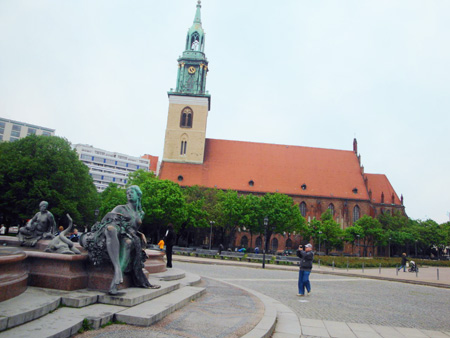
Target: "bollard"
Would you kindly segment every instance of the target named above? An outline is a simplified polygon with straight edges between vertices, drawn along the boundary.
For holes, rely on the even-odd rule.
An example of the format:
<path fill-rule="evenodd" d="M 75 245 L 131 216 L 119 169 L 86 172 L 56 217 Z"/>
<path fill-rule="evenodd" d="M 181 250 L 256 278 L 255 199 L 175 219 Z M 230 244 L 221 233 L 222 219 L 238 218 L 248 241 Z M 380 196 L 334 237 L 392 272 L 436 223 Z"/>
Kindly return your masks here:
<path fill-rule="evenodd" d="M 381 262 L 379 265 L 379 274 L 381 274 Z"/>
<path fill-rule="evenodd" d="M 416 277 L 418 277 L 418 269 L 416 269 Z"/>
<path fill-rule="evenodd" d="M 437 268 L 437 280 L 439 280 L 439 268 Z"/>
<path fill-rule="evenodd" d="M 398 277 L 398 266 L 396 264 L 396 274 Z"/>
<path fill-rule="evenodd" d="M 362 264 L 362 273 L 364 273 L 364 261 Z"/>
<path fill-rule="evenodd" d="M 334 270 L 335 263 L 333 259 L 332 266 L 332 270 Z"/>

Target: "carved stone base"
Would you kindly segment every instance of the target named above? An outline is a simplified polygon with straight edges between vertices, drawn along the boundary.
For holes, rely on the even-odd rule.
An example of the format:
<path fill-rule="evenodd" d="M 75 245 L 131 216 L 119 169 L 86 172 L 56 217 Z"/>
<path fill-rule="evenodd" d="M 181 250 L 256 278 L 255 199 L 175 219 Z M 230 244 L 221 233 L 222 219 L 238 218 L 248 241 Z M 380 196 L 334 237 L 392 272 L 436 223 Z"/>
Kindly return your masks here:
<path fill-rule="evenodd" d="M 27 250 L 26 252 L 28 256 L 27 261 L 29 269 L 29 281 L 27 285 L 69 291 L 86 288 L 88 283 L 88 277 L 85 266 L 87 262 L 87 254 L 77 255 L 70 255 L 50 253 Z"/>
<path fill-rule="evenodd" d="M 87 269 L 88 276 L 89 276 L 87 288 L 91 290 L 109 291 L 110 287 L 114 274 L 114 270 L 112 264 L 106 264 L 102 266 L 93 266 L 92 264 L 88 264 Z M 123 283 L 118 286 L 118 290 L 127 288 L 132 286 L 132 280 L 130 275 L 124 274 L 123 279 Z"/>
<path fill-rule="evenodd" d="M 148 257 L 145 263 L 144 264 L 144 269 L 149 273 L 158 273 L 163 272 L 167 270 L 165 261 L 164 260 L 165 253 L 161 251 L 146 249 L 145 251 Z"/>
<path fill-rule="evenodd" d="M 28 275 L 27 267 L 25 263 L 26 255 L 24 251 L 17 248 L 5 247 L 0 249 L 0 302 L 4 301 L 19 295 L 27 289 Z"/>

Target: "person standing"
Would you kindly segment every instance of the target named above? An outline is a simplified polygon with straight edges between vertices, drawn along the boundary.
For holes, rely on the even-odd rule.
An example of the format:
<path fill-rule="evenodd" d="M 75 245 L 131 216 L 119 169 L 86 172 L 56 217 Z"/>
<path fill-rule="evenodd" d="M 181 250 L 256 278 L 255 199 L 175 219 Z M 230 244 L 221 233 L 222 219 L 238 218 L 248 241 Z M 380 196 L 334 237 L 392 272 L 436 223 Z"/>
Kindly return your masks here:
<path fill-rule="evenodd" d="M 300 245 L 297 251 L 297 255 L 300 259 L 300 267 L 298 283 L 298 292 L 297 296 L 305 296 L 305 289 L 306 289 L 308 296 L 311 292 L 311 285 L 309 279 L 310 274 L 312 269 L 314 255 L 312 251 L 312 246 L 309 242 L 308 244 L 304 246 Z"/>
<path fill-rule="evenodd" d="M 6 226 L 5 228 L 4 224 L 1 224 L 0 229 L 0 235 L 4 235 L 6 231 Z"/>
<path fill-rule="evenodd" d="M 399 272 L 403 267 L 403 271 L 406 272 L 406 265 L 407 261 L 408 261 L 410 260 L 406 257 L 406 253 L 403 253 L 402 256 L 401 265 L 398 269 Z"/>
<path fill-rule="evenodd" d="M 173 246 L 175 243 L 175 233 L 173 229 L 173 225 L 174 224 L 170 223 L 168 224 L 168 228 L 167 230 L 164 238 L 166 246 L 166 251 L 167 265 L 165 265 L 169 268 L 172 268 L 172 256 Z"/>

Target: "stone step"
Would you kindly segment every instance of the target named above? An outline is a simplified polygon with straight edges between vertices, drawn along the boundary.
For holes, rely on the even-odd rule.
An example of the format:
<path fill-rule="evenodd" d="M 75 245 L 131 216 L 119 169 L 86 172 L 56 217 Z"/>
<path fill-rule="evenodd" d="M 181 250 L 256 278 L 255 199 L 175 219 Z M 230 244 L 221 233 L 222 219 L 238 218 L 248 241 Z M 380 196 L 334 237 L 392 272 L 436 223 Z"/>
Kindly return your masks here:
<path fill-rule="evenodd" d="M 184 278 L 185 278 L 186 275 L 184 271 L 176 268 L 169 268 L 168 270 L 164 272 L 151 274 L 151 277 L 154 278 L 165 281 L 169 281 L 178 280 Z"/>
<path fill-rule="evenodd" d="M 195 274 L 185 272 L 185 278 L 178 280 L 182 286 L 193 286 L 198 285 L 201 281 L 202 280 L 200 276 Z"/>
<path fill-rule="evenodd" d="M 198 298 L 205 293 L 205 288 L 187 286 L 160 297 L 155 300 L 149 301 L 122 311 L 116 314 L 116 320 L 127 324 L 141 326 L 149 326 L 160 320 L 169 314 L 186 305 L 192 300 Z"/>
<path fill-rule="evenodd" d="M 61 296 L 59 291 L 32 287 L 28 287 L 26 291 L 20 295 L 0 303 L 0 331 L 3 331 L 33 320 L 46 315 L 60 306 L 61 302 Z"/>
<path fill-rule="evenodd" d="M 38 319 L 16 327 L 1 333 L 1 338 L 18 338 L 41 337 L 52 337 L 63 338 L 70 337 L 76 334 L 83 325 L 84 319 L 87 319 L 90 325 L 96 330 L 108 322 L 113 320 L 114 314 L 127 308 L 124 307 L 102 304 L 95 304 L 82 308 L 75 308 L 63 307 Z"/>
<path fill-rule="evenodd" d="M 98 298 L 98 303 L 113 305 L 117 305 L 121 306 L 132 307 L 156 298 L 160 297 L 180 288 L 180 283 L 171 281 L 168 282 L 164 281 L 149 281 L 153 284 L 157 284 L 162 287 L 159 289 L 148 289 L 132 287 L 126 289 L 120 290 L 118 295 L 113 296 L 105 293 L 102 293 Z"/>

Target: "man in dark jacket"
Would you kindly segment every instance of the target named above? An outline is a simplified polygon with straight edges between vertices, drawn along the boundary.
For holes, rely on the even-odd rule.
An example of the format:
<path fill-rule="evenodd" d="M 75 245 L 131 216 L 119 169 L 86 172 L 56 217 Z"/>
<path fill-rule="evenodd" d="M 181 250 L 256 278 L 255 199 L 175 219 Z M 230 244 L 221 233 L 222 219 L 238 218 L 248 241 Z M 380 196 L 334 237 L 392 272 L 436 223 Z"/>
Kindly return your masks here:
<path fill-rule="evenodd" d="M 166 246 L 166 251 L 167 265 L 165 265 L 169 268 L 172 268 L 172 254 L 173 246 L 175 243 L 175 233 L 173 229 L 173 226 L 170 222 L 168 225 L 168 229 L 164 237 L 164 241 Z"/>
<path fill-rule="evenodd" d="M 402 258 L 401 262 L 401 266 L 398 269 L 399 272 L 403 267 L 403 271 L 406 272 L 406 264 L 409 260 L 406 255 L 406 253 L 403 253 L 401 258 Z"/>
<path fill-rule="evenodd" d="M 299 292 L 296 296 L 305 296 L 305 287 L 308 295 L 311 293 L 311 287 L 309 279 L 309 276 L 311 272 L 313 261 L 313 257 L 314 255 L 312 251 L 312 245 L 308 243 L 304 248 L 301 244 L 297 251 L 297 255 L 300 259 L 300 267 L 298 284 L 298 288 Z"/>

